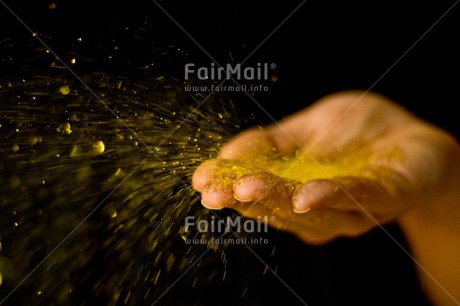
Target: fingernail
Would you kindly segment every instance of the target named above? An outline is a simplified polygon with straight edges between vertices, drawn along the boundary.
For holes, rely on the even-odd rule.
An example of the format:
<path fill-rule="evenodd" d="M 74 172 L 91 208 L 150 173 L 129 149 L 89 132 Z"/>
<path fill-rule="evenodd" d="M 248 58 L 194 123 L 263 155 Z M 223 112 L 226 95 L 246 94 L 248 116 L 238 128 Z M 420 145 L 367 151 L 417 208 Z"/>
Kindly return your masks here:
<path fill-rule="evenodd" d="M 203 201 L 202 199 L 201 202 L 202 206 L 203 206 L 208 209 L 212 209 L 212 208 L 206 205 Z"/>
<path fill-rule="evenodd" d="M 293 208 L 294 212 L 297 213 L 301 214 L 302 213 L 306 213 L 310 211 L 311 209 L 311 207 L 308 207 L 304 209 L 298 209 L 297 206 L 294 205 Z"/>
<path fill-rule="evenodd" d="M 244 199 L 238 198 L 235 194 L 234 192 L 233 196 L 237 201 L 242 202 L 250 202 L 254 200 L 252 199 Z"/>
<path fill-rule="evenodd" d="M 203 206 L 208 209 L 212 210 L 216 210 L 224 208 L 224 206 L 220 207 L 211 207 L 207 205 L 202 201 L 204 200 L 201 200 L 201 202 L 202 206 Z"/>
<path fill-rule="evenodd" d="M 302 213 L 306 213 L 310 211 L 312 207 L 310 206 L 302 205 L 299 203 L 298 198 L 299 194 L 295 194 L 292 200 L 292 204 L 294 212 L 297 213 L 301 214 Z"/>

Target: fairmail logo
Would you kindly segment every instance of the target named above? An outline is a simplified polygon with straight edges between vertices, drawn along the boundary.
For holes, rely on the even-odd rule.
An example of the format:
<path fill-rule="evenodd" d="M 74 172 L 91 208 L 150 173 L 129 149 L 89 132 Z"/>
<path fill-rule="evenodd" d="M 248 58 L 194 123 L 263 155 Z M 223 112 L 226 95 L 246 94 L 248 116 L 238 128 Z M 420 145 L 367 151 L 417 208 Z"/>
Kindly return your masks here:
<path fill-rule="evenodd" d="M 276 64 L 272 63 L 257 63 L 255 67 L 247 66 L 249 67 L 244 67 L 239 63 L 233 65 L 228 63 L 223 66 L 218 66 L 213 63 L 211 63 L 209 67 L 198 67 L 193 63 L 187 63 L 185 66 L 184 73 L 185 81 L 194 78 L 200 80 L 210 80 L 215 81 L 235 79 L 239 81 L 242 80 L 269 80 L 269 71 L 276 68 Z"/>

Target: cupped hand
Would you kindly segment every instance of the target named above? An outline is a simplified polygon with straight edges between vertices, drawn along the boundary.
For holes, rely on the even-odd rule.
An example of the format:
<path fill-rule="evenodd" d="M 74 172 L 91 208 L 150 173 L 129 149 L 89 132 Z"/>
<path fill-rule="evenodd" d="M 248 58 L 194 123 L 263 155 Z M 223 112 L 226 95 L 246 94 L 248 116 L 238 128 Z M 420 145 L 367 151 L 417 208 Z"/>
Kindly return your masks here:
<path fill-rule="evenodd" d="M 458 163 L 458 145 L 447 133 L 417 118 L 382 96 L 357 92 L 346 92 L 328 96 L 309 107 L 271 126 L 254 128 L 241 133 L 223 147 L 218 159 L 206 161 L 196 169 L 192 179 L 194 188 L 202 194 L 202 204 L 209 209 L 231 208 L 250 218 L 269 216 L 268 220 L 273 227 L 293 233 L 308 243 L 323 243 L 340 236 L 358 236 L 378 225 L 397 220 L 407 211 L 429 209 L 430 204 L 439 196 L 448 193 L 452 186 L 450 171 L 452 163 Z"/>

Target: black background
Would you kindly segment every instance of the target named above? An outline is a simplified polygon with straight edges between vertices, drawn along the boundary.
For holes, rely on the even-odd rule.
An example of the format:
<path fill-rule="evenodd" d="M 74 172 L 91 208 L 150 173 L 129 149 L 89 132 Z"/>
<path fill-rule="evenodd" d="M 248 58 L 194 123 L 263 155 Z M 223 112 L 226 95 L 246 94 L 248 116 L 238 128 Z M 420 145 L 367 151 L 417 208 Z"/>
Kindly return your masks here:
<path fill-rule="evenodd" d="M 277 82 L 270 85 L 269 92 L 255 95 L 256 100 L 277 119 L 303 108 L 322 96 L 340 90 L 369 88 L 388 96 L 420 116 L 458 136 L 457 114 L 454 110 L 460 99 L 458 88 L 460 61 L 459 26 L 460 8 L 456 7 L 428 33 L 387 73 L 388 69 L 423 35 L 455 1 L 424 2 L 413 1 L 308 1 L 248 59 L 247 65 L 263 62 L 276 63 Z M 310 305 L 424 305 L 424 298 L 416 278 L 412 262 L 381 230 L 376 230 L 360 238 L 351 240 L 342 239 L 323 247 L 306 246 L 290 235 L 278 234 L 277 254 L 272 260 L 278 267 L 278 274 Z M 104 34 L 128 26 L 138 27 L 146 20 L 145 31 L 139 34 L 142 39 L 136 47 L 153 46 L 166 49 L 171 45 L 183 49 L 196 63 L 208 63 L 212 60 L 151 1 L 56 1 L 57 9 L 50 10 L 48 6 L 51 1 L 15 1 L 6 2 L 35 32 L 52 37 L 52 46 L 64 59 L 71 40 L 81 35 L 86 41 L 85 48 L 97 50 L 98 42 Z M 280 24 L 300 2 L 201 2 L 159 1 L 160 5 L 208 52 L 221 64 L 240 62 Z M 283 303 L 289 305 L 298 305 L 298 301 L 274 276 L 254 277 L 252 272 L 259 263 L 250 253 L 243 256 L 236 250 L 229 282 L 212 292 L 198 290 L 202 296 L 191 298 L 191 304 L 198 300 L 208 305 L 219 304 L 246 304 L 240 293 L 247 286 L 252 286 L 248 294 L 259 295 L 261 304 Z M 12 15 L 0 6 L 0 39 L 28 40 L 31 35 Z M 237 106 L 254 116 L 255 120 L 250 123 L 266 124 L 272 122 L 244 94 L 237 96 Z M 117 56 L 135 61 L 143 55 L 142 51 L 125 46 Z M 173 303 L 175 294 L 180 294 L 189 284 L 178 283 L 164 298 L 164 304 Z M 405 243 L 396 226 L 390 225 L 388 229 L 400 242 Z M 169 74 L 182 79 L 183 66 L 179 64 Z M 384 77 L 373 86 L 385 72 Z"/>
<path fill-rule="evenodd" d="M 279 118 L 303 107 L 326 94 L 341 90 L 370 88 L 441 16 L 455 1 L 420 2 L 416 1 L 374 1 L 370 3 L 366 1 L 343 2 L 339 1 L 308 1 L 272 35 L 248 61 L 247 66 L 260 62 L 277 63 L 276 71 L 279 81 L 267 94 L 257 99 L 272 114 Z M 460 32 L 458 11 L 456 7 L 419 41 L 413 49 L 371 89 L 394 99 L 422 117 L 458 135 L 454 106 L 459 100 L 458 84 L 459 48 L 458 39 Z M 47 5 L 53 1 L 19 1 L 6 2 L 35 32 L 53 35 L 53 47 L 66 46 L 66 40 L 81 35 L 95 43 L 103 33 L 125 25 L 138 25 L 147 20 L 148 43 L 160 46 L 174 45 L 184 49 L 195 61 L 209 64 L 211 60 L 151 1 L 55 1 L 57 8 L 51 11 Z M 227 2 L 223 3 L 205 2 L 158 1 L 162 7 L 198 42 L 221 64 L 231 63 L 230 52 L 235 63 L 241 61 L 285 19 L 300 2 Z M 0 38 L 30 37 L 30 33 L 9 13 L 2 8 L 0 18 L 2 26 Z"/>

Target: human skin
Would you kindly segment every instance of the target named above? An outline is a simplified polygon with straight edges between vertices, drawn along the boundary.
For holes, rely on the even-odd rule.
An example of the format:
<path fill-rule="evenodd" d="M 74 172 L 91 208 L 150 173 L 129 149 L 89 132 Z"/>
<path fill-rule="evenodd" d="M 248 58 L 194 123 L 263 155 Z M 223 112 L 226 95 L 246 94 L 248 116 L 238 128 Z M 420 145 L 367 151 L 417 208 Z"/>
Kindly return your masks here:
<path fill-rule="evenodd" d="M 409 243 L 423 285 L 428 295 L 436 305 L 460 305 L 460 203 L 460 148 L 456 140 L 446 132 L 416 117 L 384 97 L 374 94 L 354 91 L 338 93 L 325 97 L 311 106 L 271 126 L 247 130 L 236 136 L 222 148 L 218 159 L 205 162 L 197 168 L 192 179 L 194 188 L 202 194 L 202 204 L 209 209 L 231 208 L 250 218 L 267 215 L 277 217 L 267 219 L 273 227 L 290 232 L 306 243 L 323 244 L 341 236 L 359 236 L 380 225 L 393 221 L 399 224 Z M 350 147 L 357 149 L 363 142 L 374 152 L 381 152 L 390 148 L 397 148 L 399 157 L 376 154 L 363 171 L 363 175 L 336 175 L 304 182 L 296 182 L 262 168 L 252 167 L 242 175 L 231 170 L 219 171 L 229 162 L 244 167 L 261 154 L 267 155 L 267 146 L 273 148 L 273 162 L 281 157 L 295 155 L 299 149 L 313 159 L 351 153 L 340 149 Z"/>

